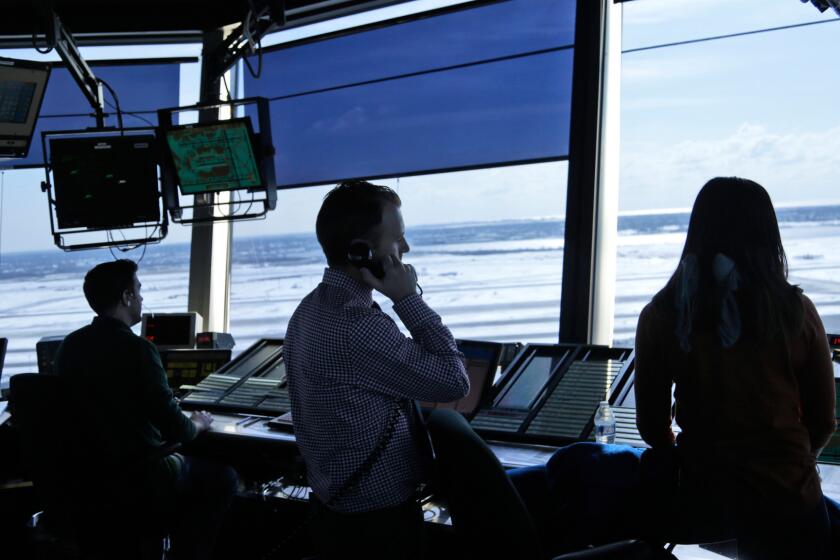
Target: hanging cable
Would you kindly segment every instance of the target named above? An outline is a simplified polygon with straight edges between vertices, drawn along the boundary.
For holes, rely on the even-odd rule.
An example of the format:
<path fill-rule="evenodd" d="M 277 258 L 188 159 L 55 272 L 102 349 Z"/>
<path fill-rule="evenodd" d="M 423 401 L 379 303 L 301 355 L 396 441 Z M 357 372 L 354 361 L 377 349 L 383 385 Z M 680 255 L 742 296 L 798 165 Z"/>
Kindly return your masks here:
<path fill-rule="evenodd" d="M 37 46 L 37 31 L 33 30 L 32 37 L 32 46 L 37 52 L 41 54 L 46 54 L 50 53 L 53 49 L 55 45 L 47 45 L 46 49 L 43 50 Z"/>
<path fill-rule="evenodd" d="M 112 87 L 104 80 L 98 77 L 96 81 L 103 85 L 110 93 L 116 105 L 118 124 L 120 129 L 121 135 L 124 135 L 124 129 L 123 122 L 122 113 L 118 96 Z"/>
<path fill-rule="evenodd" d="M 222 73 L 221 78 L 226 91 L 228 100 L 232 100 L 231 92 L 228 85 L 225 73 Z"/>
<path fill-rule="evenodd" d="M 141 116 L 144 112 L 133 112 L 129 111 L 121 110 L 122 115 L 129 115 L 137 119 L 142 121 L 152 127 L 157 126 L 151 121 L 142 116 Z M 117 110 L 117 108 L 114 104 L 107 100 L 105 100 L 106 105 L 112 109 Z M 152 114 L 149 112 L 145 112 L 147 113 Z"/>
<path fill-rule="evenodd" d="M 249 0 L 250 8 L 243 24 L 243 33 L 248 43 L 249 49 L 253 55 L 256 52 L 258 59 L 257 70 L 255 72 L 247 56 L 242 57 L 250 73 L 254 79 L 259 79 L 262 71 L 262 56 L 261 37 L 256 43 L 253 41 L 252 24 L 252 20 L 255 16 L 255 12 L 253 2 Z"/>

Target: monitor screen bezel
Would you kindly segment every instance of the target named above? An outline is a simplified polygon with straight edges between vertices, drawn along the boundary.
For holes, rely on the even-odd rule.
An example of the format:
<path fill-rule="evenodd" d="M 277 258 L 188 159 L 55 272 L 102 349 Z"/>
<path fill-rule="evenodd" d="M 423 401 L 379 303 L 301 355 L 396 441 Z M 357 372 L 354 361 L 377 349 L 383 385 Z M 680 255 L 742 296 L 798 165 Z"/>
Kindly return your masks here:
<path fill-rule="evenodd" d="M 170 126 L 163 128 L 162 146 L 166 153 L 167 163 L 171 168 L 177 183 L 180 194 L 185 196 L 239 191 L 240 190 L 258 190 L 266 188 L 266 180 L 264 175 L 256 137 L 250 117 L 245 116 L 202 123 L 192 123 Z M 207 128 L 219 125 L 235 124 L 244 122 L 248 137 L 255 165 L 259 178 L 259 184 L 243 186 L 235 188 L 226 188 L 210 189 L 193 192 L 184 190 L 176 161 L 169 143 L 169 135 L 173 132 L 190 129 Z"/>
<path fill-rule="evenodd" d="M 161 207 L 160 168 L 159 140 L 154 133 L 154 129 L 144 128 L 137 129 L 127 129 L 119 131 L 53 131 L 45 132 L 44 142 L 49 146 L 48 156 L 47 175 L 54 192 L 56 221 L 59 230 L 90 230 L 121 229 L 135 227 L 139 224 L 158 224 L 165 214 L 165 209 Z M 59 217 L 58 202 L 60 198 L 58 193 L 59 189 L 53 158 L 53 145 L 67 144 L 75 141 L 125 143 L 138 140 L 149 142 L 150 146 L 149 155 L 155 166 L 155 193 L 156 217 L 152 219 L 138 220 L 131 223 L 102 225 L 76 225 L 62 224 Z"/>
<path fill-rule="evenodd" d="M 491 356 L 488 369 L 480 387 L 476 387 L 470 378 L 470 391 L 467 396 L 447 403 L 438 403 L 427 401 L 420 401 L 420 406 L 425 409 L 446 408 L 460 413 L 469 421 L 485 406 L 492 401 L 492 391 L 494 379 L 500 362 L 503 347 L 502 343 L 497 342 L 466 339 L 456 339 L 456 344 L 460 352 L 466 355 L 465 349 L 471 347 L 489 351 Z M 467 399 L 475 389 L 479 392 L 475 407 L 471 410 L 459 410 L 458 405 Z"/>
<path fill-rule="evenodd" d="M 6 151 L 4 147 L 0 144 L 0 159 L 15 159 L 27 157 L 35 134 L 37 123 L 46 93 L 52 68 L 50 63 L 0 57 L 0 68 L 8 69 L 19 68 L 25 70 L 43 71 L 43 79 L 36 88 L 34 101 L 30 106 L 30 117 L 21 127 L 25 130 L 20 134 L 4 134 L 0 131 L 0 140 L 19 140 L 23 139 L 27 142 L 22 148 Z"/>
<path fill-rule="evenodd" d="M 170 317 L 181 317 L 186 316 L 190 317 L 190 335 L 187 345 L 182 344 L 170 345 L 160 345 L 150 341 L 153 344 L 160 350 L 195 349 L 196 335 L 199 330 L 201 330 L 203 321 L 200 321 L 200 315 L 195 312 L 187 312 L 185 313 L 143 313 L 141 320 L 141 337 L 147 340 L 147 322 L 149 318 Z"/>

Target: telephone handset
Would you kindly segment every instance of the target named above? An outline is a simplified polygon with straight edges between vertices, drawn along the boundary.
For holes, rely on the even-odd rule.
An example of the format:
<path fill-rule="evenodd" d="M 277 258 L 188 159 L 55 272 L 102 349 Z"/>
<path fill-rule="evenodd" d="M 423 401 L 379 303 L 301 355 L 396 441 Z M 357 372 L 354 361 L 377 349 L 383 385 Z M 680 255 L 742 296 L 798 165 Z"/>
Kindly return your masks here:
<path fill-rule="evenodd" d="M 381 279 L 386 275 L 382 264 L 379 260 L 374 260 L 372 248 L 366 243 L 361 241 L 357 241 L 350 244 L 347 253 L 347 258 L 350 263 L 360 268 L 367 268 L 376 278 Z"/>

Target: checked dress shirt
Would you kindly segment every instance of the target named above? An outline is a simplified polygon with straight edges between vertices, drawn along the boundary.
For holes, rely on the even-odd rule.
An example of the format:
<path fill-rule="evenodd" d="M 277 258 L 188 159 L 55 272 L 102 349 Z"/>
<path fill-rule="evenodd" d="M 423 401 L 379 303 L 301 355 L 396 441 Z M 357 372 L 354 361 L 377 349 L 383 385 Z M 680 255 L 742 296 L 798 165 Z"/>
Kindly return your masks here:
<path fill-rule="evenodd" d="M 469 383 L 460 353 L 450 332 L 442 323 L 440 317 L 415 293 L 394 303 L 394 309 L 413 337 L 404 336 L 395 323 L 372 299 L 372 290 L 339 270 L 328 268 L 319 286 L 302 300 L 289 322 L 284 345 L 296 441 L 307 466 L 309 484 L 323 504 L 341 493 L 328 507 L 339 512 L 364 512 L 396 506 L 410 499 L 423 477 L 423 450 L 420 443 L 423 433 L 412 400 L 447 402 L 462 398 L 469 392 Z M 369 470 L 348 489 L 346 482 L 380 444 L 396 406 L 399 410 L 395 428 L 387 445 Z"/>

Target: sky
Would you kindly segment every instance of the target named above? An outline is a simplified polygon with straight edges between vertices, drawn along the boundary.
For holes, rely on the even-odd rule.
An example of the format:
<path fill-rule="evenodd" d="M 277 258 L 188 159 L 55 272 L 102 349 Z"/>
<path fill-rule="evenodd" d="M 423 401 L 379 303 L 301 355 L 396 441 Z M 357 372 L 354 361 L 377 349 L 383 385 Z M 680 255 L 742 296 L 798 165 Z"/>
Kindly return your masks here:
<path fill-rule="evenodd" d="M 812 6 L 793 0 L 636 0 L 624 4 L 622 33 L 624 50 L 665 43 L 825 19 L 831 23 L 768 33 L 624 54 L 621 59 L 620 210 L 630 212 L 689 207 L 702 184 L 715 175 L 742 175 L 767 186 L 776 205 L 840 202 L 838 175 L 840 167 L 840 116 L 835 105 L 840 86 L 840 68 L 835 53 L 840 52 L 840 18 L 830 12 L 822 14 Z M 567 163 L 557 162 L 378 181 L 396 188 L 403 199 L 403 211 L 407 225 L 556 217 L 564 215 Z M 0 252 L 48 249 L 52 247 L 45 194 L 40 193 L 41 169 L 0 173 L 1 195 Z M 262 221 L 234 224 L 235 236 L 311 231 L 322 198 L 329 186 L 279 191 L 278 209 Z M 180 47 L 84 49 L 85 57 L 198 56 L 200 48 L 192 44 Z M 181 66 L 181 103 L 194 102 L 198 64 Z M 189 241 L 190 229 L 172 224 L 166 243 Z M 274 40 L 294 39 L 307 31 L 299 28 Z M 30 51 L 16 51 L 5 56 L 36 58 Z M 353 25 L 346 20 L 331 25 Z"/>

